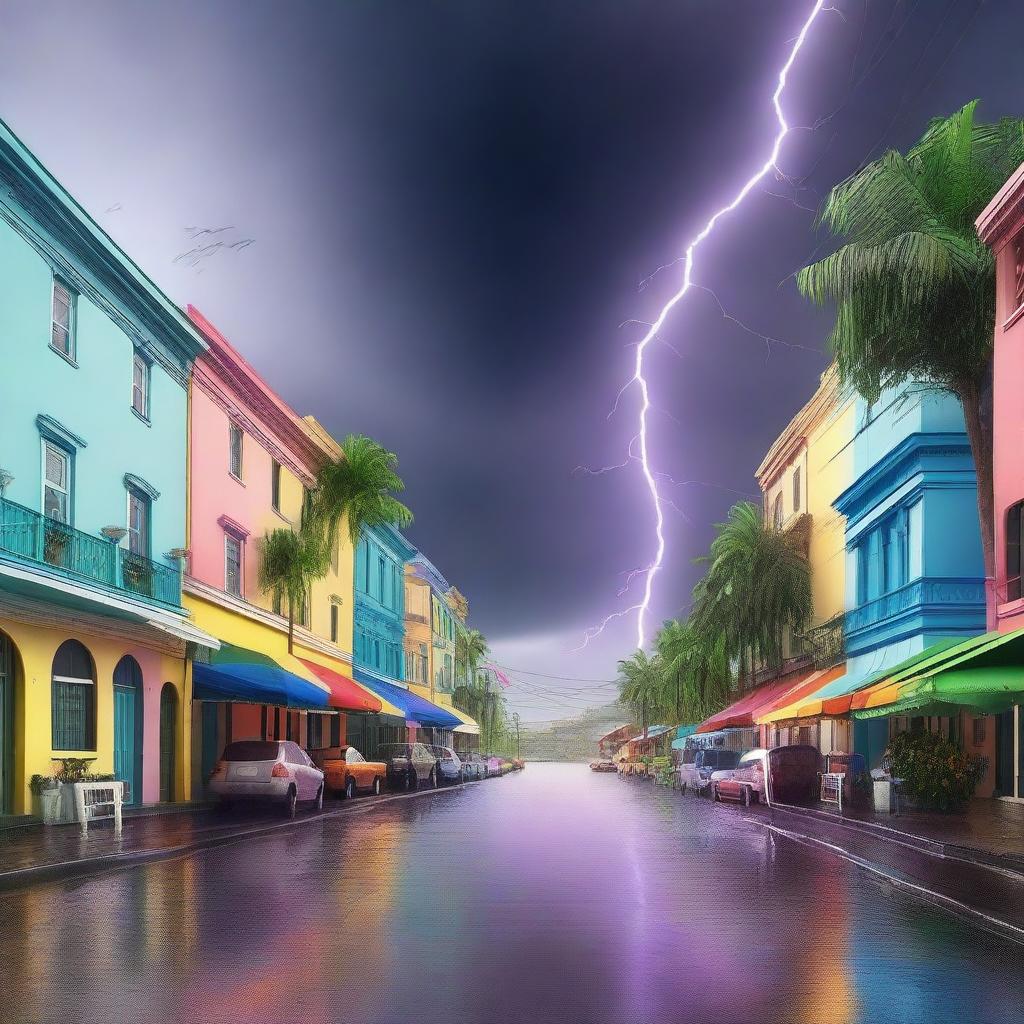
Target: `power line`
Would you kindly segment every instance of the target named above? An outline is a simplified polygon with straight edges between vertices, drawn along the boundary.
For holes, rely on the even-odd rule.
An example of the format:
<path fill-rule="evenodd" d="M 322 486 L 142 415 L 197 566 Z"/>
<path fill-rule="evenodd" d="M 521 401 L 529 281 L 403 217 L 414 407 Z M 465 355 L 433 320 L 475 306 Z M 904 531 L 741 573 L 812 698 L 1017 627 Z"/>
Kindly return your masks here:
<path fill-rule="evenodd" d="M 507 672 L 513 672 L 526 675 L 537 676 L 543 678 L 566 681 L 573 681 L 594 683 L 617 684 L 617 680 L 612 680 L 580 677 L 561 675 L 552 675 L 504 665 L 496 660 L 491 663 Z"/>

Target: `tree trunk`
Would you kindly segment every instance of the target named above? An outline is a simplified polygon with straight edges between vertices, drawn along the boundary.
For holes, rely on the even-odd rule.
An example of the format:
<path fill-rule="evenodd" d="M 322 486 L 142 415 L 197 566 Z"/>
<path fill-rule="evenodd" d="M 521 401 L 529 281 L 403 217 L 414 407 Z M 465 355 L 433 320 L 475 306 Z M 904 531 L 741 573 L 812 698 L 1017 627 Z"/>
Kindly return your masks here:
<path fill-rule="evenodd" d="M 975 382 L 960 388 L 959 395 L 965 419 L 966 430 L 974 459 L 977 482 L 977 499 L 986 585 L 987 590 L 992 587 L 995 577 L 994 516 L 992 445 L 991 428 L 985 424 L 982 413 L 980 390 Z"/>
<path fill-rule="evenodd" d="M 648 736 L 647 707 L 646 700 L 642 705 L 642 715 L 643 737 L 644 741 L 646 741 Z"/>

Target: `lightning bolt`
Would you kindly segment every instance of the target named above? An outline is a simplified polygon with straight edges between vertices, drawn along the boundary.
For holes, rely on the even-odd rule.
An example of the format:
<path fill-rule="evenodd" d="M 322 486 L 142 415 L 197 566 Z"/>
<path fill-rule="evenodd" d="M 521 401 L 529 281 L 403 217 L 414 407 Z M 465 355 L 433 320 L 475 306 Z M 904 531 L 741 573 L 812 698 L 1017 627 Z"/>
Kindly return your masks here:
<path fill-rule="evenodd" d="M 656 542 L 655 556 L 646 570 L 643 596 L 640 602 L 622 612 L 607 616 L 600 625 L 587 631 L 584 647 L 613 619 L 633 611 L 637 611 L 637 647 L 642 649 L 646 636 L 646 621 L 650 608 L 655 578 L 662 568 L 666 545 L 664 529 L 666 501 L 659 494 L 656 472 L 652 469 L 648 431 L 648 416 L 652 406 L 645 370 L 645 356 L 649 346 L 659 333 L 673 309 L 691 289 L 695 254 L 700 245 L 709 237 L 720 219 L 737 208 L 761 180 L 773 170 L 780 173 L 777 163 L 782 144 L 791 130 L 781 105 L 781 99 L 789 73 L 815 21 L 824 8 L 824 0 L 817 0 L 794 41 L 787 60 L 780 70 L 772 101 L 778 125 L 778 129 L 768 158 L 743 185 L 730 202 L 713 213 L 702 229 L 687 246 L 682 260 L 684 267 L 681 286 L 665 305 L 637 346 L 633 376 L 624 386 L 616 400 L 616 407 L 623 391 L 636 384 L 642 396 L 639 417 L 639 459 L 654 513 Z"/>

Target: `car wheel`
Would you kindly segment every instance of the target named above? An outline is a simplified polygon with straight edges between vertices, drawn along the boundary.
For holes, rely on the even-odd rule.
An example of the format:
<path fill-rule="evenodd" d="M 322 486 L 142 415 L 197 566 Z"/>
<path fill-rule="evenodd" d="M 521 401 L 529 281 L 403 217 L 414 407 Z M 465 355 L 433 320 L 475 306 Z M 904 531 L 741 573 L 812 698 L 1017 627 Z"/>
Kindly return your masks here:
<path fill-rule="evenodd" d="M 751 795 L 749 787 L 745 786 L 742 789 L 742 802 L 744 807 L 749 807 L 751 803 Z"/>
<path fill-rule="evenodd" d="M 356 794 L 356 789 L 354 779 L 353 777 L 349 777 L 346 781 L 344 793 L 345 799 L 352 800 Z"/>
<path fill-rule="evenodd" d="M 687 783 L 681 781 L 680 788 L 681 795 L 685 795 L 687 791 Z"/>
<path fill-rule="evenodd" d="M 429 777 L 428 782 L 431 788 L 437 789 L 439 785 L 438 777 L 436 771 L 437 770 L 432 770 Z"/>
<path fill-rule="evenodd" d="M 405 777 L 405 790 L 414 790 L 418 789 L 418 779 L 415 770 L 410 770 Z"/>
<path fill-rule="evenodd" d="M 289 788 L 288 793 L 285 799 L 285 811 L 286 817 L 293 819 L 296 815 L 297 803 L 297 792 L 294 786 Z"/>
<path fill-rule="evenodd" d="M 720 799 L 719 795 L 717 783 L 711 783 L 711 798 L 713 802 L 719 802 Z"/>
<path fill-rule="evenodd" d="M 379 776 L 374 778 L 372 791 L 374 796 L 379 796 L 381 793 L 381 780 Z"/>
<path fill-rule="evenodd" d="M 314 804 L 315 810 L 322 810 L 324 802 L 324 786 L 322 783 L 317 792 Z"/>

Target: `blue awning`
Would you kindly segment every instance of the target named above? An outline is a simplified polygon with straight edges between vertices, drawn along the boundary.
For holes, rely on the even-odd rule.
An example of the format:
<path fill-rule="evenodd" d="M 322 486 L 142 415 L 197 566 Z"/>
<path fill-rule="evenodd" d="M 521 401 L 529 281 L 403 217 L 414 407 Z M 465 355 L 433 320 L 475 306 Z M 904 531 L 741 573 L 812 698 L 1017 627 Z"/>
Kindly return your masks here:
<path fill-rule="evenodd" d="M 697 724 L 680 725 L 676 731 L 676 736 L 671 745 L 673 749 L 684 749 L 685 747 L 687 738 L 695 733 L 697 728 Z"/>
<path fill-rule="evenodd" d="M 646 739 L 651 739 L 662 735 L 670 730 L 671 726 L 659 725 L 648 727 Z M 644 740 L 644 735 L 642 732 L 628 742 L 635 742 Z"/>
<path fill-rule="evenodd" d="M 401 710 L 407 719 L 424 726 L 446 729 L 453 729 L 464 724 L 462 720 L 443 708 L 397 684 L 386 682 L 371 674 L 356 668 L 355 673 L 357 681 Z"/>
<path fill-rule="evenodd" d="M 195 699 L 211 701 L 232 701 L 257 704 L 263 704 L 302 709 L 328 709 L 329 694 L 323 689 L 276 665 L 246 662 L 206 664 L 196 662 L 193 667 L 193 691 Z"/>

